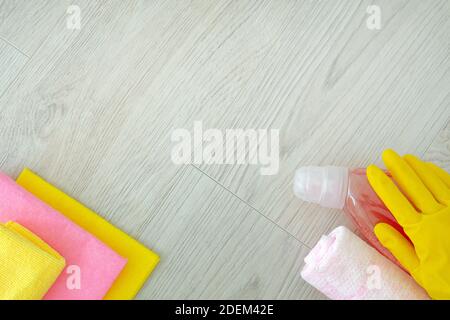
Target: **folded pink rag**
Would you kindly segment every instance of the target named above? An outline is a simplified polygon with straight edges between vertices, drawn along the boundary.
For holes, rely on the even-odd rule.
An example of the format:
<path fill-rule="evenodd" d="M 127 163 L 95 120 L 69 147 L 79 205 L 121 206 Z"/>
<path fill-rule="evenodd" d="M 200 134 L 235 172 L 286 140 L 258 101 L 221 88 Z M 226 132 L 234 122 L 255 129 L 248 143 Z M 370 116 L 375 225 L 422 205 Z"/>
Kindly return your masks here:
<path fill-rule="evenodd" d="M 301 273 L 302 278 L 331 299 L 338 300 L 428 300 L 429 298 L 423 289 L 406 273 L 358 237 L 345 227 L 338 227 L 327 236 L 323 237 L 307 256 L 305 260 L 306 265 Z"/>
<path fill-rule="evenodd" d="M 29 193 L 4 174 L 0 173 L 0 222 L 14 221 L 24 226 L 42 239 L 66 259 L 66 268 L 43 299 L 50 300 L 61 300 L 78 299 L 82 300 L 93 299 L 102 299 L 126 264 L 126 260 L 120 256 L 96 238 L 44 203 Z"/>

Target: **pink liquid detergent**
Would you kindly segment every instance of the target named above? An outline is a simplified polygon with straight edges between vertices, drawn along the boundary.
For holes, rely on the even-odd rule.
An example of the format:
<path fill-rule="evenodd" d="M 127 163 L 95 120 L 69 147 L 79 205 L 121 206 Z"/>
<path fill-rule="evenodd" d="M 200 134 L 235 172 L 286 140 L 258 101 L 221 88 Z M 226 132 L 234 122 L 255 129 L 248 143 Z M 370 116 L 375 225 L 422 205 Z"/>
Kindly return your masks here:
<path fill-rule="evenodd" d="M 294 183 L 294 193 L 301 199 L 305 201 L 316 203 L 324 207 L 334 208 L 343 210 L 355 228 L 358 235 L 386 257 L 398 265 L 397 261 L 387 249 L 383 247 L 376 237 L 373 231 L 375 225 L 381 222 L 388 223 L 399 231 L 404 235 L 403 229 L 401 227 L 373 190 L 370 185 L 366 175 L 366 169 L 350 169 L 339 167 L 325 166 L 327 167 L 303 167 L 297 170 Z"/>

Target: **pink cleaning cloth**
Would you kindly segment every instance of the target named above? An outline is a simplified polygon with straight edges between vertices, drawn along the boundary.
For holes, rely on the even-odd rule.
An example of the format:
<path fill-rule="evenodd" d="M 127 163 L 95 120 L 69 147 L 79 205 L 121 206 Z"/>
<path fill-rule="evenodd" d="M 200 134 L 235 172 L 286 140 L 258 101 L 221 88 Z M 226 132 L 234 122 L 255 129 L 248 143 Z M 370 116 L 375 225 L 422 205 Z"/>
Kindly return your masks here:
<path fill-rule="evenodd" d="M 96 238 L 75 224 L 70 220 L 29 193 L 4 174 L 0 173 L 0 222 L 14 221 L 26 227 L 46 242 L 66 259 L 66 267 L 44 298 L 46 300 L 98 300 L 103 298 L 125 265 L 127 261 Z"/>
<path fill-rule="evenodd" d="M 301 273 L 301 277 L 332 300 L 429 300 L 428 294 L 406 273 L 346 228 L 341 226 L 333 230 L 328 236 L 324 236 L 305 258 L 305 266 Z"/>

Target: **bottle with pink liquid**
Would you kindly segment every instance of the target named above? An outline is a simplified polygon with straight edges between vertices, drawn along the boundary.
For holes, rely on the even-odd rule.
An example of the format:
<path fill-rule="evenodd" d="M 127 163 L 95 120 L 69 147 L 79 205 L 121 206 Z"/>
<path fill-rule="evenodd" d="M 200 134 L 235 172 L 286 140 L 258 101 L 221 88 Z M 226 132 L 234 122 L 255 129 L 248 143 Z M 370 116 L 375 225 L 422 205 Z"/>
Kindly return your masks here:
<path fill-rule="evenodd" d="M 342 209 L 355 228 L 359 236 L 371 245 L 386 257 L 398 265 L 397 261 L 388 250 L 383 247 L 376 237 L 373 231 L 375 224 L 382 222 L 387 223 L 394 227 L 403 234 L 404 233 L 401 227 L 373 190 L 370 185 L 366 175 L 366 169 L 357 168 L 351 169 L 341 167 L 327 166 L 322 167 L 302 167 L 296 171 L 294 182 L 294 192 L 296 196 L 305 201 L 319 204 L 324 207 Z"/>

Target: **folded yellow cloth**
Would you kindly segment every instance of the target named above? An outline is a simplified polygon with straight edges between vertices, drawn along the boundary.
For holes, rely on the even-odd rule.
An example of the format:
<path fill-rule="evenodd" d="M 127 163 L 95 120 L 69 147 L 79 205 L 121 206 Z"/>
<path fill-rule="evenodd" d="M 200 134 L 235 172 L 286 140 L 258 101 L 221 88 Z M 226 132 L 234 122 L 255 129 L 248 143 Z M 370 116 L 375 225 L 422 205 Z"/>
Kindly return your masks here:
<path fill-rule="evenodd" d="M 17 183 L 27 190 L 95 236 L 123 257 L 128 260 L 126 265 L 104 299 L 109 300 L 128 300 L 134 298 L 158 263 L 159 259 L 158 255 L 153 252 L 101 217 L 75 200 L 71 198 L 33 173 L 29 169 L 25 169 L 17 179 Z"/>
<path fill-rule="evenodd" d="M 47 292 L 56 280 L 65 267 L 65 260 L 53 249 L 42 240 L 30 231 L 19 224 L 14 222 L 8 222 L 4 224 L 0 224 L 0 300 L 37 300 L 42 298 Z"/>

